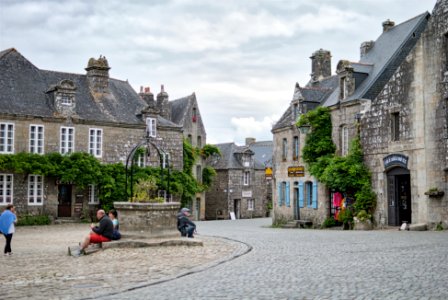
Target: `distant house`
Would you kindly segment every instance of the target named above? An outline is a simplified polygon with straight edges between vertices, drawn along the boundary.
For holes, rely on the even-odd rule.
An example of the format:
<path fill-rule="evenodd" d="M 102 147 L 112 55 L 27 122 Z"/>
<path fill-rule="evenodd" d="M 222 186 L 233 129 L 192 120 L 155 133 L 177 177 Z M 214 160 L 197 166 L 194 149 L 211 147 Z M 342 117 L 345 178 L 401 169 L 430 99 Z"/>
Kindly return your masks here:
<path fill-rule="evenodd" d="M 231 213 L 237 218 L 265 217 L 267 213 L 267 204 L 271 201 L 270 197 L 271 193 L 270 180 L 266 180 L 266 169 L 271 160 L 272 146 L 269 151 L 269 142 L 260 142 L 257 144 L 253 139 L 251 145 L 239 146 L 233 143 L 217 144 L 216 146 L 221 150 L 221 156 L 213 156 L 207 160 L 207 164 L 214 168 L 217 173 L 212 185 L 206 193 L 207 200 L 206 207 L 206 219 L 213 219 L 222 218 L 227 219 L 231 218 Z M 263 159 L 261 163 L 256 157 Z"/>
<path fill-rule="evenodd" d="M 311 79 L 303 88 L 296 84 L 293 98 L 290 105 L 272 130 L 274 137 L 274 210 L 276 220 L 310 219 L 316 224 L 321 224 L 325 218 L 334 216 L 336 208 L 333 193 L 311 176 L 304 165 L 301 155 L 305 135 L 296 128 L 295 123 L 300 115 L 318 106 L 325 106 L 331 109 L 333 131 L 332 136 L 337 148 L 336 155 L 344 156 L 348 154 L 350 141 L 356 136 L 360 137 L 364 155 L 364 161 L 372 173 L 372 186 L 377 196 L 377 205 L 374 214 L 377 225 L 400 225 L 404 222 L 413 223 L 427 223 L 430 228 L 441 222 L 448 226 L 448 141 L 448 35 L 448 1 L 438 0 L 431 15 L 427 12 L 397 25 L 389 19 L 383 23 L 383 33 L 374 41 L 362 42 L 360 49 L 360 60 L 356 62 L 341 60 L 337 63 L 336 74 L 331 75 L 331 56 L 329 51 L 320 49 L 311 55 L 312 65 Z"/>

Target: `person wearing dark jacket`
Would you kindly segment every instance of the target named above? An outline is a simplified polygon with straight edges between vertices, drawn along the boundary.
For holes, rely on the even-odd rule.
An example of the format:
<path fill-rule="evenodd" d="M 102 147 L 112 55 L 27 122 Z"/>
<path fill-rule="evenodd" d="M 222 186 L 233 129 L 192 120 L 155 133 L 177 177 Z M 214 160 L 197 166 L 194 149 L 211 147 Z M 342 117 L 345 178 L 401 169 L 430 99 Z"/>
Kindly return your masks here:
<path fill-rule="evenodd" d="M 88 248 L 89 244 L 96 243 L 108 242 L 112 240 L 114 227 L 112 222 L 106 214 L 104 210 L 97 210 L 97 218 L 99 221 L 99 225 L 94 227 L 94 223 L 90 225 L 92 231 L 91 231 L 89 235 L 85 237 L 84 241 L 80 245 L 80 251 L 83 252 L 85 248 Z"/>
<path fill-rule="evenodd" d="M 180 232 L 181 232 L 181 236 L 185 237 L 188 236 L 189 238 L 193 238 L 193 233 L 195 232 L 196 226 L 188 217 L 190 216 L 190 210 L 187 208 L 182 208 L 180 212 L 177 215 L 177 227 Z"/>

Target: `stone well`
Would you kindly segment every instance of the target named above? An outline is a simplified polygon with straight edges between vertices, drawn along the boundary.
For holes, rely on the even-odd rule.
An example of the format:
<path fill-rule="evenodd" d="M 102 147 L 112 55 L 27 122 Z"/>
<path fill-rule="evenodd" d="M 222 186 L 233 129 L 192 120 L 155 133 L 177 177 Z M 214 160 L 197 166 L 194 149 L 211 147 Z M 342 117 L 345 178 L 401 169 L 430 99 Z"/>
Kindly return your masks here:
<path fill-rule="evenodd" d="M 120 222 L 120 231 L 125 234 L 137 234 L 152 237 L 163 237 L 179 235 L 177 228 L 177 218 L 176 216 L 180 208 L 180 203 L 175 202 L 165 203 L 146 203 L 124 202 L 114 202 L 114 206 L 118 213 L 118 218 Z"/>

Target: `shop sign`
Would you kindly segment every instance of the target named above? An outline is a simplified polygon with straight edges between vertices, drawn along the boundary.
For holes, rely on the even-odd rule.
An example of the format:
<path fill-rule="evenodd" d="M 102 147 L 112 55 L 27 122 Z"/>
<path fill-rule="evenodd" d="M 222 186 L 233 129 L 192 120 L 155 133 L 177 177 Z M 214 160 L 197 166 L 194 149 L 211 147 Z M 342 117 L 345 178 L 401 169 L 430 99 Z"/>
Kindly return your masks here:
<path fill-rule="evenodd" d="M 401 154 L 392 154 L 383 158 L 384 166 L 385 169 L 388 169 L 392 167 L 402 167 L 407 169 L 408 161 L 408 157 Z"/>
<path fill-rule="evenodd" d="M 305 173 L 304 166 L 295 166 L 293 167 L 288 167 L 288 177 L 304 177 L 305 175 Z"/>
<path fill-rule="evenodd" d="M 268 167 L 265 169 L 265 178 L 268 179 L 272 179 L 272 168 Z"/>

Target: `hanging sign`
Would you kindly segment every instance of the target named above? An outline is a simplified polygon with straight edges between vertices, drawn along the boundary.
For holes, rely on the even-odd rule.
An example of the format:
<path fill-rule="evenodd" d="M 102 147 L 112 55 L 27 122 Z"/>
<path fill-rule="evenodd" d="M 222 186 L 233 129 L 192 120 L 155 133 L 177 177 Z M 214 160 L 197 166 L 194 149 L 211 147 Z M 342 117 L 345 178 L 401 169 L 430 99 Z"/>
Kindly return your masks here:
<path fill-rule="evenodd" d="M 304 177 L 305 175 L 305 173 L 304 166 L 295 166 L 293 167 L 288 167 L 288 177 Z"/>
<path fill-rule="evenodd" d="M 387 169 L 391 168 L 392 167 L 402 167 L 407 169 L 408 161 L 408 157 L 404 155 L 400 154 L 392 154 L 383 158 L 384 168 Z"/>

